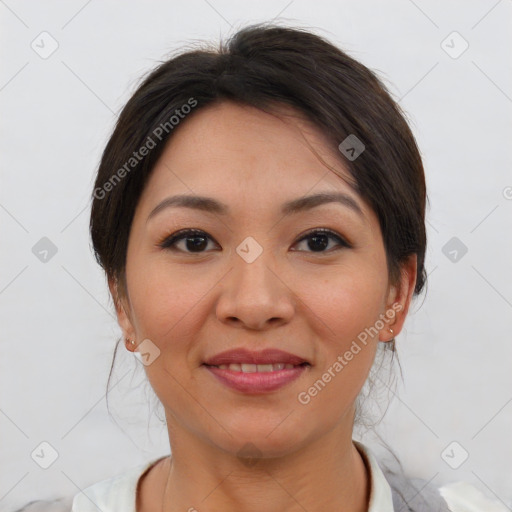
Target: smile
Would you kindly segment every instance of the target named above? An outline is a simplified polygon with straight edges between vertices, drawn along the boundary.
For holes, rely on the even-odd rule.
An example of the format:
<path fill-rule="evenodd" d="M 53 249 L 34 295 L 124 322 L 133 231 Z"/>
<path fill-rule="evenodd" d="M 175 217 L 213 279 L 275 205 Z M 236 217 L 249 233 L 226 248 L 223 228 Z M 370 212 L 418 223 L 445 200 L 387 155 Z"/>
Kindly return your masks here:
<path fill-rule="evenodd" d="M 281 363 L 269 364 L 260 364 L 244 363 L 238 364 L 234 363 L 229 365 L 225 364 L 219 365 L 214 366 L 220 369 L 228 369 L 232 371 L 248 373 L 252 373 L 256 372 L 261 373 L 268 372 L 277 371 L 285 369 L 291 369 L 296 366 L 300 366 L 302 365 L 297 365 Z"/>
<path fill-rule="evenodd" d="M 256 394 L 274 391 L 279 389 L 300 377 L 311 366 L 307 363 L 295 365 L 289 363 L 261 364 L 244 363 L 238 364 L 236 363 L 217 365 L 203 365 L 221 384 L 244 393 Z"/>

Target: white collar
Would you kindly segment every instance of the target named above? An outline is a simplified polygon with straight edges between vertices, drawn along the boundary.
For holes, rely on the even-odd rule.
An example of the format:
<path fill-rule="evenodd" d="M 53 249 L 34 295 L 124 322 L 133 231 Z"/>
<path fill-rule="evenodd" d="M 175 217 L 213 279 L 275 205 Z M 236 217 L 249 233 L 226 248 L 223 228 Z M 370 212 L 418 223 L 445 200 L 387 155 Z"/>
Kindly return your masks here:
<path fill-rule="evenodd" d="M 353 440 L 354 444 L 363 458 L 367 467 L 370 478 L 370 496 L 368 512 L 394 512 L 392 493 L 391 488 L 376 460 L 375 456 L 369 448 L 360 442 Z"/>
<path fill-rule="evenodd" d="M 75 496 L 72 507 L 72 512 L 97 512 L 98 508 L 104 512 L 116 512 L 120 510 L 127 512 L 135 512 L 136 494 L 138 481 L 144 472 L 164 457 L 159 457 L 129 470 L 121 474 L 94 484 Z M 370 449 L 360 442 L 352 440 L 367 466 L 370 479 L 370 498 L 368 512 L 394 512 L 391 488 L 376 460 Z"/>

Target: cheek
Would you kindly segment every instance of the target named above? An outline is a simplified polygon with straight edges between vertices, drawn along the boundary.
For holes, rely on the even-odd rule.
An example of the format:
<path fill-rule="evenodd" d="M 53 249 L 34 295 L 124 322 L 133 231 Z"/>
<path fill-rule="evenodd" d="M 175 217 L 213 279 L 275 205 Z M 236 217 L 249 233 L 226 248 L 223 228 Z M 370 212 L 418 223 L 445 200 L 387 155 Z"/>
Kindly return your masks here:
<path fill-rule="evenodd" d="M 318 339 L 317 364 L 305 386 L 301 390 L 302 394 L 297 397 L 299 411 L 304 412 L 306 422 L 314 423 L 314 418 L 323 417 L 335 425 L 347 411 L 359 393 L 367 377 L 373 363 L 377 346 L 375 339 L 376 335 L 370 329 L 379 317 L 382 304 L 383 290 L 386 283 L 376 270 L 356 266 L 348 267 L 333 273 L 331 279 L 320 279 L 312 277 L 304 282 L 300 294 L 305 305 L 304 313 L 311 322 L 308 326 Z M 328 420 L 325 410 L 330 411 Z"/>
<path fill-rule="evenodd" d="M 307 274 L 307 279 L 302 278 L 296 282 L 301 283 L 296 290 L 306 308 L 304 313 L 322 330 L 322 335 L 319 339 L 332 340 L 336 349 L 341 349 L 361 332 L 373 325 L 378 318 L 383 302 L 387 280 L 382 275 L 378 267 L 364 265 L 359 262 L 329 269 L 329 275 Z M 306 313 L 309 307 L 310 313 Z"/>
<path fill-rule="evenodd" d="M 127 268 L 127 278 L 133 312 L 135 317 L 135 328 L 140 339 L 149 338 L 160 348 L 176 352 L 187 346 L 194 335 L 194 331 L 201 322 L 200 316 L 204 313 L 205 305 L 208 301 L 208 291 L 212 289 L 216 280 L 212 273 L 203 273 L 196 267 L 184 265 L 181 269 L 178 265 L 172 269 L 163 258 L 156 258 L 151 261 L 147 256 L 143 262 L 141 257 L 132 259 L 132 266 Z"/>
<path fill-rule="evenodd" d="M 144 368 L 153 389 L 161 402 L 175 410 L 183 410 L 187 408 L 187 401 L 191 397 L 182 391 L 197 365 L 193 348 L 199 338 L 199 330 L 205 319 L 201 315 L 206 314 L 205 305 L 208 298 L 207 291 L 213 286 L 204 279 L 198 278 L 190 268 L 181 272 L 154 260 L 150 265 L 146 259 L 145 264 L 139 264 L 144 271 L 130 274 L 127 267 L 127 277 L 131 300 L 132 310 L 134 312 L 136 333 L 139 340 L 148 339 L 157 346 L 160 352 L 158 357 Z M 136 268 L 137 263 L 134 259 L 132 269 Z"/>

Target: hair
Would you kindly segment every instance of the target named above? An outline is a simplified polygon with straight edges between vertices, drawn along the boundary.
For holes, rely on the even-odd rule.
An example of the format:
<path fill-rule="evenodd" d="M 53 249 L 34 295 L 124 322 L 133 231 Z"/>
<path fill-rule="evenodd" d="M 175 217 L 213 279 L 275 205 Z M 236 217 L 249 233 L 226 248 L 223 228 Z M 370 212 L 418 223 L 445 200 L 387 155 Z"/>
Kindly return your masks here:
<path fill-rule="evenodd" d="M 396 282 L 403 264 L 412 253 L 417 256 L 417 272 L 414 294 L 419 296 L 426 282 L 424 263 L 426 246 L 425 211 L 427 197 L 423 164 L 418 147 L 403 112 L 374 72 L 325 39 L 304 29 L 279 26 L 269 23 L 246 26 L 216 48 L 208 45 L 183 51 L 162 62 L 148 73 L 122 110 L 101 158 L 92 195 L 90 231 L 95 257 L 109 279 L 116 283 L 121 297 L 126 295 L 126 255 L 130 230 L 135 210 L 146 183 L 168 141 L 182 124 L 205 107 L 227 101 L 274 113 L 282 106 L 290 107 L 311 122 L 323 135 L 337 153 L 353 182 L 353 187 L 370 205 L 377 215 L 382 233 L 390 280 Z M 354 160 L 346 158 L 337 147 L 349 136 L 354 136 L 364 144 L 364 151 Z M 134 158 L 134 150 L 152 147 L 143 158 Z M 396 355 L 394 339 L 385 344 L 385 349 Z M 119 339 L 116 344 L 107 387 L 112 375 Z"/>
<path fill-rule="evenodd" d="M 305 30 L 261 24 L 249 26 L 238 32 L 217 50 L 205 48 L 187 51 L 165 61 L 149 73 L 121 111 L 115 128 L 104 150 L 95 181 L 90 220 L 90 232 L 96 259 L 109 277 L 124 285 L 127 245 L 134 212 L 145 185 L 168 140 L 177 129 L 173 117 L 179 124 L 184 112 L 193 110 L 191 116 L 207 106 L 226 100 L 266 110 L 281 104 L 290 106 L 307 117 L 323 134 L 335 149 L 349 136 L 356 136 L 365 146 L 364 152 L 353 161 L 343 158 L 343 162 L 354 181 L 357 192 L 370 204 L 379 218 L 391 279 L 396 280 L 402 263 L 412 254 L 417 254 L 418 266 L 415 293 L 420 293 L 426 280 L 424 261 L 426 245 L 425 214 L 426 190 L 423 166 L 417 144 L 400 108 L 374 73 L 326 40 Z M 133 153 L 154 138 L 157 133 L 160 142 L 131 170 L 126 169 L 127 162 L 135 160 Z"/>
<path fill-rule="evenodd" d="M 420 295 L 426 283 L 425 259 L 426 245 L 425 212 L 427 197 L 423 164 L 416 142 L 402 110 L 375 73 L 327 40 L 304 29 L 279 26 L 270 22 L 244 27 L 217 47 L 206 45 L 183 50 L 161 62 L 145 76 L 120 113 L 112 134 L 103 152 L 95 180 L 90 219 L 90 232 L 95 258 L 110 280 L 114 281 L 120 297 L 126 295 L 126 260 L 128 241 L 135 210 L 145 186 L 167 143 L 182 124 L 206 107 L 227 101 L 278 115 L 281 107 L 289 107 L 316 127 L 339 157 L 351 180 L 351 185 L 377 215 L 383 239 L 390 282 L 398 282 L 404 262 L 412 255 L 417 256 L 417 271 L 414 295 Z M 348 158 L 339 147 L 348 137 L 364 145 L 364 151 L 356 158 Z M 394 339 L 382 349 L 396 355 Z M 107 385 L 108 390 L 119 342 L 118 338 Z M 134 152 L 144 147 L 143 157 L 134 157 Z M 368 383 L 374 385 L 371 371 Z M 357 405 L 356 423 L 360 419 Z"/>

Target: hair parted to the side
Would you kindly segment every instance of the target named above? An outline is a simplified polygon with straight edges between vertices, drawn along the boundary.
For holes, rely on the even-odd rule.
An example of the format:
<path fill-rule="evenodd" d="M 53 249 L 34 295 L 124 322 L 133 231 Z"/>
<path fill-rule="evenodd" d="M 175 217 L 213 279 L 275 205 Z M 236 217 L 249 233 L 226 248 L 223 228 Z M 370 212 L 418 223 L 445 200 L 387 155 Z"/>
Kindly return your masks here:
<path fill-rule="evenodd" d="M 90 231 L 95 257 L 109 278 L 116 282 L 121 296 L 126 294 L 125 266 L 129 235 L 135 210 L 148 179 L 168 141 L 180 126 L 207 106 L 226 101 L 230 101 L 275 113 L 283 106 L 289 107 L 313 124 L 338 153 L 357 193 L 367 201 L 378 217 L 386 254 L 390 282 L 395 283 L 399 278 L 402 264 L 414 253 L 417 257 L 417 273 L 414 294 L 419 296 L 426 283 L 425 259 L 426 245 L 425 212 L 427 197 L 423 163 L 414 137 L 402 111 L 375 73 L 324 38 L 302 28 L 293 28 L 272 23 L 261 23 L 243 28 L 216 48 L 209 44 L 181 51 L 161 63 L 146 75 L 121 112 L 113 132 L 103 152 L 94 187 L 90 220 Z M 351 162 L 337 148 L 349 135 L 355 135 L 365 146 L 364 152 Z M 127 166 L 136 150 L 148 145 L 150 138 L 153 143 L 143 158 Z M 385 344 L 385 350 L 395 356 L 394 340 Z M 117 343 L 109 377 L 110 381 L 120 338 Z"/>
<path fill-rule="evenodd" d="M 292 107 L 304 115 L 319 128 L 335 149 L 348 135 L 354 135 L 365 144 L 365 152 L 352 162 L 340 155 L 344 165 L 353 177 L 358 193 L 368 201 L 378 216 L 385 246 L 391 280 L 398 278 L 401 263 L 411 254 L 417 254 L 418 266 L 415 294 L 420 294 L 426 279 L 424 264 L 426 241 L 425 221 L 426 190 L 422 160 L 413 135 L 399 107 L 373 72 L 321 37 L 302 29 L 261 24 L 245 27 L 217 49 L 197 49 L 184 52 L 162 63 L 147 76 L 122 110 L 113 133 L 104 150 L 95 181 L 90 222 L 90 232 L 96 259 L 108 275 L 123 284 L 128 238 L 135 209 L 145 184 L 167 141 L 180 126 L 166 132 L 160 128 L 185 105 L 197 102 L 190 115 L 216 102 L 229 100 L 267 110 L 280 103 Z M 161 135 L 155 147 L 108 191 L 103 187 L 133 156 L 133 152 L 146 144 L 148 137 L 155 139 L 155 131 Z"/>

